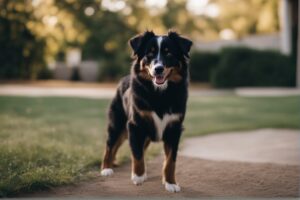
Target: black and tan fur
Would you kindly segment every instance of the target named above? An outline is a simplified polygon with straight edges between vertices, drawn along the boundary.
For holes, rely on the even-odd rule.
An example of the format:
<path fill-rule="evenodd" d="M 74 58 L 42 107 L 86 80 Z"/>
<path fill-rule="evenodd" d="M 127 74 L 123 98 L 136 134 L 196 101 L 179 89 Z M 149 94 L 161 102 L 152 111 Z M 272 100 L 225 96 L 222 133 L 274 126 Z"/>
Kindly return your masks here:
<path fill-rule="evenodd" d="M 120 82 L 116 94 L 111 103 L 108 115 L 109 120 L 108 129 L 108 135 L 105 153 L 102 165 L 102 171 L 113 167 L 116 154 L 118 149 L 124 140 L 128 137 L 132 155 L 132 173 L 135 177 L 132 178 L 135 184 L 141 184 L 138 178 L 146 174 L 145 168 L 144 155 L 146 149 L 150 142 L 154 142 L 162 140 L 164 144 L 165 158 L 162 172 L 163 182 L 170 185 L 171 189 L 166 189 L 173 192 L 180 191 L 174 186 L 173 191 L 171 185 L 176 185 L 175 172 L 175 166 L 179 141 L 182 131 L 182 124 L 185 116 L 188 93 L 188 70 L 187 61 L 189 57 L 188 53 L 192 44 L 190 40 L 182 37 L 175 32 L 170 31 L 167 35 L 159 36 L 150 31 L 146 32 L 131 39 L 129 43 L 133 51 L 133 55 L 134 61 L 131 70 L 131 74 L 125 77 Z M 162 71 L 158 76 L 155 68 L 162 67 Z M 160 131 L 159 127 L 166 127 Z M 158 135 L 159 131 L 163 135 Z M 168 122 L 163 126 L 166 120 Z M 104 173 L 102 175 L 111 175 Z"/>

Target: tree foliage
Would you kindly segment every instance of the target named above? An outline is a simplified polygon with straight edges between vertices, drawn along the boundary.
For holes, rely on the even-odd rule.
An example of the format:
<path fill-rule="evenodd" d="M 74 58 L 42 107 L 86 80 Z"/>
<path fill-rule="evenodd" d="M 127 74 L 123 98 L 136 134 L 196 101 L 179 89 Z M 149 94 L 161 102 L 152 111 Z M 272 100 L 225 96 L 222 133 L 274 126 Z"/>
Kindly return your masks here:
<path fill-rule="evenodd" d="M 81 44 L 85 41 L 86 35 L 82 24 L 76 22 L 75 16 L 70 12 L 65 9 L 59 9 L 54 1 L 49 0 L 45 1 L 19 0 L 14 1 L 4 0 L 0 2 L 1 11 L 0 14 L 0 61 L 1 65 L 0 72 L 0 78 L 12 79 L 19 78 L 35 78 L 39 69 L 43 68 L 45 65 L 53 60 L 56 54 L 64 49 L 68 46 Z M 77 35 L 80 31 L 81 35 Z"/>
<path fill-rule="evenodd" d="M 81 47 L 84 59 L 101 60 L 109 75 L 115 78 L 128 71 L 129 57 L 127 41 L 132 36 L 147 29 L 153 30 L 160 35 L 170 29 L 174 28 L 184 35 L 190 36 L 194 41 L 219 39 L 221 30 L 228 29 L 232 30 L 237 38 L 242 37 L 248 34 L 263 33 L 278 31 L 279 27 L 277 12 L 278 8 L 278 0 L 207 0 L 207 4 L 203 8 L 214 6 L 217 11 L 217 15 L 195 13 L 187 9 L 187 0 L 168 0 L 166 5 L 160 6 L 162 1 L 149 6 L 146 1 L 126 0 L 37 0 L 1 0 L 0 5 L 0 61 L 1 65 L 0 72 L 0 79 L 6 78 L 35 78 L 37 71 L 56 59 L 64 59 L 63 55 L 69 47 Z M 114 66 L 115 70 L 109 69 Z"/>

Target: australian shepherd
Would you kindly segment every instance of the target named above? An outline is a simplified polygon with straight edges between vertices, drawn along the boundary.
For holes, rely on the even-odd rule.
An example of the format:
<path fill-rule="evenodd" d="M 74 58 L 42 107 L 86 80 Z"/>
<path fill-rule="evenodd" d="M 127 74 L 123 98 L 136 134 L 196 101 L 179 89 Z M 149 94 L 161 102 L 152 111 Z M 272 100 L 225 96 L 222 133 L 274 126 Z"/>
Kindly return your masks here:
<path fill-rule="evenodd" d="M 144 154 L 150 142 L 162 141 L 164 145 L 165 159 L 162 172 L 162 181 L 167 191 L 174 192 L 179 192 L 180 188 L 175 179 L 175 165 L 178 147 L 179 142 L 183 128 L 182 124 L 185 117 L 189 78 L 188 65 L 189 53 L 192 43 L 189 39 L 182 37 L 174 31 L 169 31 L 167 35 L 156 35 L 151 31 L 147 31 L 142 34 L 136 36 L 130 39 L 129 43 L 133 51 L 133 64 L 131 68 L 131 73 L 120 81 L 116 94 L 111 102 L 108 114 L 108 137 L 106 143 L 106 147 L 101 168 L 101 176 L 107 176 L 112 175 L 115 157 L 118 149 L 125 139 L 129 139 L 130 148 L 132 153 L 132 167 L 131 178 L 134 184 L 141 185 L 147 178 L 144 159 Z"/>

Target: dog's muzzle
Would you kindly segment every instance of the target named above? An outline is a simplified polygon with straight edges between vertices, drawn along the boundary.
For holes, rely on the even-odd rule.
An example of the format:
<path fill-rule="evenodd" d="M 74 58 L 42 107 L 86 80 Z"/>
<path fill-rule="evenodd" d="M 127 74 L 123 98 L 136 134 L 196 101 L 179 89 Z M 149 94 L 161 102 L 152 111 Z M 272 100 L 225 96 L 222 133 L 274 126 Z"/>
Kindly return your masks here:
<path fill-rule="evenodd" d="M 154 79 L 155 83 L 159 85 L 164 83 L 165 81 L 165 77 L 163 73 L 164 71 L 164 66 L 160 64 L 156 64 L 154 67 Z"/>

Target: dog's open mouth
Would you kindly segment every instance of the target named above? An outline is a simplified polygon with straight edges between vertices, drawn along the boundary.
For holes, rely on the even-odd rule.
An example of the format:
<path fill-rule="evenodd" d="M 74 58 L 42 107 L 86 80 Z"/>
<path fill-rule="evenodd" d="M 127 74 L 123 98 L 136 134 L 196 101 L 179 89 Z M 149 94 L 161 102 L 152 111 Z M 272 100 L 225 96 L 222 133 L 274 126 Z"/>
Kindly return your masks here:
<path fill-rule="evenodd" d="M 153 77 L 154 81 L 157 85 L 161 85 L 165 83 L 170 73 L 170 71 L 169 71 L 164 74 L 156 75 Z"/>
<path fill-rule="evenodd" d="M 164 84 L 166 80 L 166 77 L 163 75 L 156 75 L 154 78 L 154 82 L 159 85 Z"/>

